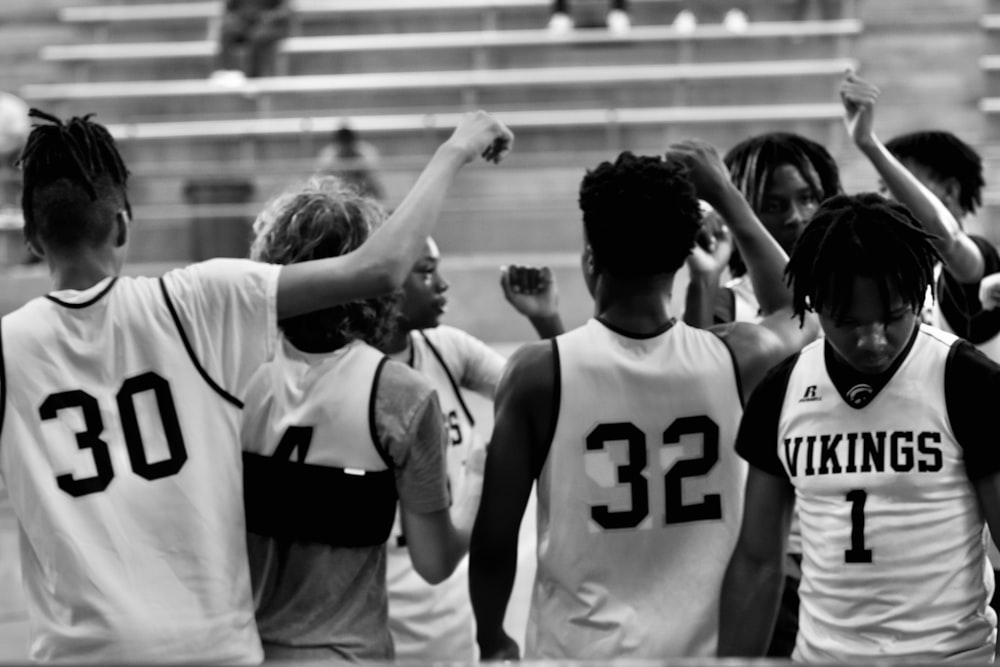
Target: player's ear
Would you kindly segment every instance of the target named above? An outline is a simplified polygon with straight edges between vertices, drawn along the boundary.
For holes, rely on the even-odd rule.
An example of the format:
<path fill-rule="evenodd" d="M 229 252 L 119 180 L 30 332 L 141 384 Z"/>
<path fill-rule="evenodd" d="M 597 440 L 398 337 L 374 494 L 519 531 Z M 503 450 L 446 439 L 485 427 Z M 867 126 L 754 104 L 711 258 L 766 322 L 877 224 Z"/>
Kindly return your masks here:
<path fill-rule="evenodd" d="M 124 246 L 128 238 L 128 230 L 131 219 L 129 211 L 123 209 L 116 212 L 115 227 L 115 246 L 120 247 Z"/>
<path fill-rule="evenodd" d="M 944 194 L 944 201 L 948 204 L 957 205 L 960 200 L 961 190 L 961 186 L 957 178 L 951 177 L 946 179 L 942 182 L 942 186 Z"/>
<path fill-rule="evenodd" d="M 33 255 L 40 259 L 45 259 L 45 253 L 44 248 L 33 239 L 26 237 L 24 241 L 26 246 Z"/>

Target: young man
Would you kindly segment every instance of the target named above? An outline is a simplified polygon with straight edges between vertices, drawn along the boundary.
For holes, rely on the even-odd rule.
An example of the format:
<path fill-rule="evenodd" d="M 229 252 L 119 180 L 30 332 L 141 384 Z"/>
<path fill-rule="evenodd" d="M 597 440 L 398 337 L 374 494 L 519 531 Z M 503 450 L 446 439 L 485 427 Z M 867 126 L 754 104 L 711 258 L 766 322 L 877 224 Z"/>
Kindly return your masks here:
<path fill-rule="evenodd" d="M 876 169 L 887 194 L 908 207 L 926 230 L 935 236 L 934 244 L 942 259 L 925 305 L 924 320 L 945 331 L 958 335 L 972 343 L 994 361 L 1000 362 L 1000 313 L 984 309 L 978 295 L 982 276 L 1000 271 L 1000 253 L 988 239 L 965 232 L 961 221 L 981 204 L 983 181 L 981 159 L 975 151 L 949 132 L 920 132 L 899 136 L 883 145 L 874 132 L 874 116 L 880 92 L 877 87 L 850 71 L 841 82 L 841 96 L 845 109 L 845 124 L 850 138 Z M 990 559 L 996 573 L 1000 567 L 1000 553 L 990 544 Z M 991 602 L 996 610 L 1000 604 L 999 598 Z"/>
<path fill-rule="evenodd" d="M 31 623 L 32 659 L 104 662 L 259 662 L 261 649 L 254 621 L 246 555 L 238 426 L 247 380 L 277 349 L 277 321 L 396 289 L 402 282 L 441 207 L 447 187 L 463 165 L 481 153 L 498 160 L 512 141 L 508 130 L 484 112 L 467 115 L 434 156 L 397 213 L 362 247 L 340 257 L 280 267 L 242 260 L 216 260 L 177 269 L 159 279 L 119 277 L 131 232 L 126 168 L 107 129 L 82 117 L 65 123 L 35 110 L 33 116 L 45 122 L 32 131 L 23 154 L 23 204 L 27 242 L 48 264 L 55 290 L 0 320 L 3 365 L 0 467 L 21 532 L 22 566 Z"/>
<path fill-rule="evenodd" d="M 906 207 L 873 194 L 828 199 L 819 209 L 797 245 L 787 267 L 797 315 L 817 311 L 825 337 L 773 369 L 748 400 L 736 449 L 750 464 L 743 527 L 726 573 L 721 600 L 719 656 L 762 656 L 777 604 L 785 540 L 793 506 L 801 522 L 803 554 L 799 635 L 793 659 L 808 662 L 843 662 L 888 659 L 933 662 L 945 660 L 992 661 L 996 639 L 996 613 L 988 606 L 994 583 L 986 555 L 985 528 L 1000 529 L 1000 463 L 991 415 L 1000 398 L 1000 367 L 958 337 L 919 323 L 919 314 L 938 256 L 931 239 Z"/>
<path fill-rule="evenodd" d="M 749 203 L 764 226 L 788 254 L 821 201 L 842 192 L 838 167 L 828 151 L 821 145 L 801 135 L 782 132 L 774 132 L 754 136 L 735 145 L 724 158 L 734 183 Z M 690 283 L 688 301 L 692 305 L 685 310 L 684 322 L 704 328 L 712 325 L 735 321 L 755 322 L 760 320 L 760 305 L 739 252 L 733 252 L 728 264 L 731 279 L 720 289 L 719 284 L 724 266 L 720 266 L 714 274 L 699 275 Z"/>
<path fill-rule="evenodd" d="M 389 360 L 375 348 L 391 327 L 392 299 L 369 299 L 281 321 L 282 336 L 275 357 L 255 372 L 248 386 L 242 430 L 249 558 L 256 605 L 256 616 L 267 659 L 391 660 L 395 655 L 389 630 L 386 585 L 386 546 L 398 502 L 401 522 L 408 529 L 407 556 L 421 580 L 435 584 L 447 578 L 465 555 L 481 488 L 483 454 L 468 462 L 462 493 L 454 494 L 454 516 L 449 512 L 444 425 L 436 392 L 420 374 Z M 312 181 L 275 199 L 256 220 L 252 259 L 277 264 L 289 264 L 348 253 L 363 244 L 385 215 L 380 206 L 342 180 L 329 177 Z"/>
<path fill-rule="evenodd" d="M 718 593 L 726 557 L 736 540 L 745 470 L 732 450 L 742 403 L 741 390 L 751 390 L 769 367 L 813 338 L 816 326 L 791 320 L 790 297 L 782 281 L 783 251 L 756 219 L 712 148 L 691 142 L 673 147 L 668 159 L 621 154 L 614 164 L 605 162 L 583 177 L 580 194 L 585 236 L 582 271 L 595 299 L 595 319 L 553 341 L 527 345 L 512 356 L 497 393 L 495 426 L 486 467 L 483 495 L 470 549 L 470 589 L 483 659 L 515 658 L 520 651 L 501 626 L 515 571 L 518 529 L 532 484 L 538 480 L 538 565 L 525 653 L 528 658 L 600 660 L 712 655 L 716 633 Z M 716 333 L 674 322 L 669 305 L 673 277 L 691 251 L 701 222 L 700 196 L 727 218 L 769 312 L 761 325 L 738 323 Z"/>
<path fill-rule="evenodd" d="M 466 494 L 466 460 L 482 457 L 486 444 L 477 435 L 473 415 L 462 396 L 462 390 L 472 391 L 492 400 L 507 359 L 482 341 L 457 328 L 440 324 L 446 309 L 448 284 L 439 270 L 440 252 L 433 239 L 428 238 L 422 255 L 404 283 L 392 334 L 380 346 L 385 353 L 419 372 L 437 392 L 448 437 L 446 456 L 450 491 L 458 496 Z M 390 612 L 389 620 L 398 660 L 476 660 L 473 620 L 468 594 L 467 560 L 463 559 L 455 573 L 442 582 L 430 586 L 416 571 L 408 550 L 408 533 L 397 519 L 389 545 L 388 572 Z M 501 283 L 505 296 L 518 312 L 527 317 L 543 339 L 558 335 L 563 329 L 558 313 L 555 285 L 549 269 L 514 266 L 503 268 Z"/>

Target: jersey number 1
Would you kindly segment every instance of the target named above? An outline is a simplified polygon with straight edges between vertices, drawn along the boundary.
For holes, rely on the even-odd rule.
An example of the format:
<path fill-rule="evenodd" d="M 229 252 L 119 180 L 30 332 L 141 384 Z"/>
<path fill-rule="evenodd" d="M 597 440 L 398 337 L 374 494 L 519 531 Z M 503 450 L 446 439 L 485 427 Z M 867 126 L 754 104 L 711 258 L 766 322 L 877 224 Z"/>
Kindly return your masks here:
<path fill-rule="evenodd" d="M 151 371 L 125 380 L 116 395 L 116 399 L 125 443 L 133 472 L 147 480 L 153 480 L 177 474 L 188 458 L 168 381 Z M 79 408 L 84 420 L 84 430 L 75 433 L 78 449 L 90 449 L 96 473 L 91 477 L 76 478 L 70 473 L 58 475 L 56 481 L 60 489 L 75 498 L 105 490 L 114 476 L 108 444 L 101 437 L 104 425 L 97 399 L 83 390 L 72 390 L 49 395 L 38 409 L 42 421 L 58 418 L 60 410 Z M 158 408 L 170 457 L 150 464 L 147 458 L 134 402 L 136 394 L 152 391 Z"/>
<path fill-rule="evenodd" d="M 846 493 L 846 500 L 852 503 L 851 514 L 852 529 L 851 534 L 851 548 L 845 551 L 845 563 L 853 563 L 867 564 L 873 562 L 873 555 L 871 550 L 865 548 L 865 521 L 864 508 L 867 497 L 867 492 L 859 488 Z"/>

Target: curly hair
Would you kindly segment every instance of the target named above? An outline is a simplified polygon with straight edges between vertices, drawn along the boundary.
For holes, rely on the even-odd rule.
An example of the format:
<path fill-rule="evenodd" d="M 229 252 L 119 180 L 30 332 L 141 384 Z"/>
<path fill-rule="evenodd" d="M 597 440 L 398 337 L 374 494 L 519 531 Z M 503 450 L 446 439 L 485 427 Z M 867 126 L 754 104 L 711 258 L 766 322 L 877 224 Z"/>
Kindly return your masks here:
<path fill-rule="evenodd" d="M 935 237 L 924 231 L 908 209 L 903 205 L 873 193 L 864 193 L 854 196 L 840 195 L 827 200 L 820 206 L 796 243 L 785 270 L 786 281 L 792 287 L 794 312 L 802 321 L 806 312 L 827 309 L 835 315 L 843 312 L 850 298 L 855 276 L 865 276 L 877 281 L 884 304 L 889 302 L 889 285 L 893 285 L 907 304 L 917 313 L 922 308 L 928 287 L 933 281 L 934 268 L 940 257 L 932 242 Z"/>
<path fill-rule="evenodd" d="M 615 277 L 633 279 L 675 273 L 682 265 L 692 249 L 701 221 L 701 210 L 686 166 L 678 160 L 655 156 L 637 156 L 627 151 L 620 154 L 614 163 L 604 162 L 584 175 L 579 192 L 579 204 L 588 241 L 592 249 L 596 269 Z"/>
<path fill-rule="evenodd" d="M 770 183 L 772 173 L 781 165 L 791 165 L 799 172 L 812 191 L 818 202 L 842 193 L 842 189 L 838 166 L 828 151 L 820 144 L 798 134 L 783 132 L 773 132 L 753 136 L 737 144 L 724 156 L 724 161 L 730 172 L 732 182 L 741 191 L 753 210 L 757 212 L 762 211 L 764 195 Z M 730 271 L 733 276 L 746 274 L 746 267 L 737 249 L 730 257 Z"/>
<path fill-rule="evenodd" d="M 347 254 L 361 246 L 386 216 L 382 206 L 337 177 L 326 176 L 313 178 L 273 198 L 259 214 L 253 225 L 254 239 L 251 248 L 251 259 L 283 265 Z M 291 343 L 305 352 L 322 352 L 334 350 L 356 339 L 377 347 L 391 330 L 391 316 L 397 295 L 356 301 L 281 321 L 280 326 Z"/>
<path fill-rule="evenodd" d="M 965 215 L 973 214 L 982 203 L 982 190 L 985 184 L 982 158 L 974 149 L 950 132 L 944 131 L 922 131 L 897 136 L 887 142 L 886 148 L 901 160 L 911 160 L 925 167 L 935 179 L 943 181 L 953 177 L 959 185 L 958 205 Z"/>

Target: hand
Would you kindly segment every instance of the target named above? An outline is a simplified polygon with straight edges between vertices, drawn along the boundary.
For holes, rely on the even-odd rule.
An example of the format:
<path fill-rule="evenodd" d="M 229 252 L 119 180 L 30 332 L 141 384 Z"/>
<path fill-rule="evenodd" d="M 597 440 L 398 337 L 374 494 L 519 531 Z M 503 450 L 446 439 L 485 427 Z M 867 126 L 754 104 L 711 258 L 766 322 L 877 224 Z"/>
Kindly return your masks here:
<path fill-rule="evenodd" d="M 719 214 L 712 210 L 704 216 L 702 227 L 696 238 L 696 242 L 687 260 L 687 265 L 692 276 L 714 276 L 718 278 L 727 267 L 734 247 L 731 233 L 725 225 Z"/>
<path fill-rule="evenodd" d="M 504 632 L 501 631 L 501 636 L 499 645 L 495 647 L 491 647 L 489 651 L 481 649 L 480 661 L 505 661 L 520 660 L 520 653 L 519 648 L 516 642 Z"/>
<path fill-rule="evenodd" d="M 1000 273 L 996 273 L 984 277 L 980 282 L 979 295 L 979 299 L 984 310 L 991 310 L 1000 306 Z"/>
<path fill-rule="evenodd" d="M 697 197 L 716 207 L 723 192 L 732 187 L 730 176 L 727 168 L 715 147 L 701 140 L 688 140 L 673 144 L 666 150 L 666 158 L 671 159 L 677 159 L 687 166 L 689 170 L 689 177 L 696 190 Z"/>
<path fill-rule="evenodd" d="M 840 95 L 845 111 L 844 120 L 847 131 L 853 142 L 859 147 L 871 145 L 876 141 L 873 127 L 875 107 L 879 96 L 879 89 L 855 74 L 852 69 L 845 73 L 840 85 Z"/>
<path fill-rule="evenodd" d="M 464 156 L 466 162 L 472 161 L 476 156 L 480 155 L 489 162 L 498 163 L 509 153 L 513 145 L 514 137 L 513 133 L 504 125 L 487 112 L 479 111 L 466 113 L 462 118 L 451 136 L 446 143 L 456 147 Z"/>
<path fill-rule="evenodd" d="M 519 313 L 530 319 L 558 316 L 558 289 L 550 267 L 535 267 L 512 265 L 501 267 L 500 283 L 506 299 Z"/>

